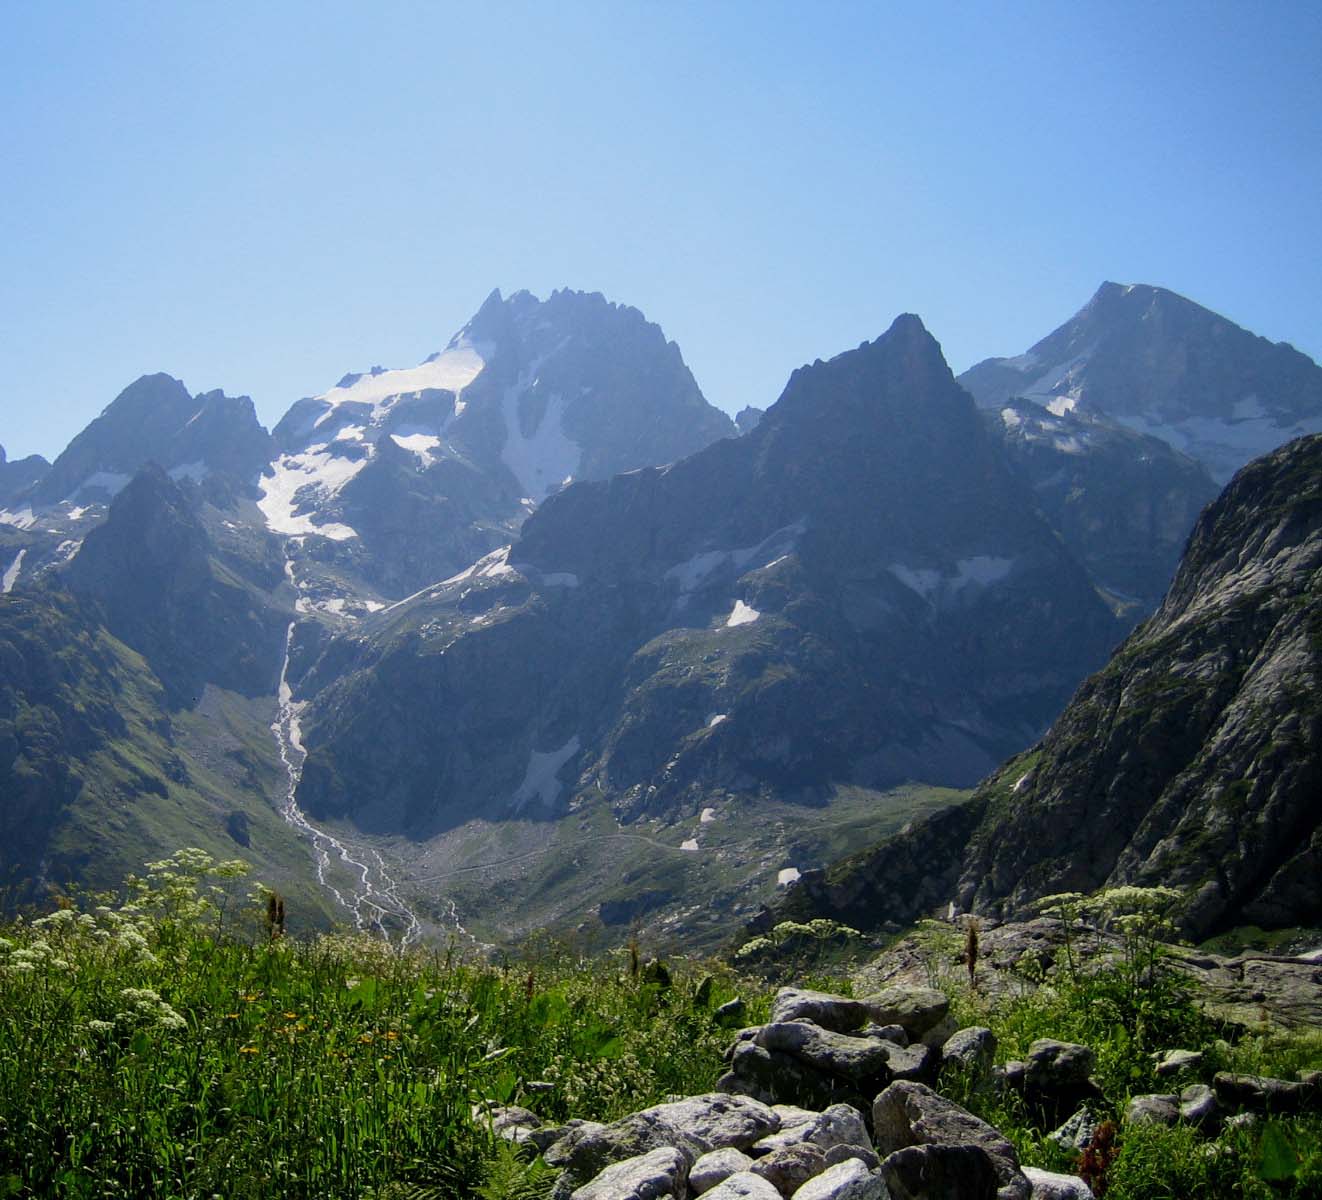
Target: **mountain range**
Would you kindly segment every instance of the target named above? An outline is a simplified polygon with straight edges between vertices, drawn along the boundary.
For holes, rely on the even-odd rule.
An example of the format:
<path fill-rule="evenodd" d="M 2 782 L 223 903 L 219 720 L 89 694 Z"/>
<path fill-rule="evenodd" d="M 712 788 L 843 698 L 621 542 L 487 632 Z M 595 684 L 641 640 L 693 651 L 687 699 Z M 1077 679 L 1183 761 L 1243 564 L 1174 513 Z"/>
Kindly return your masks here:
<path fill-rule="evenodd" d="M 337 915 L 408 938 L 453 929 L 503 941 L 546 923 L 607 932 L 646 914 L 675 939 L 710 944 L 782 886 L 801 908 L 821 880 L 808 869 L 944 805 L 987 776 L 974 800 L 918 827 L 964 846 L 986 798 L 1136 622 L 1169 620 L 1166 591 L 1188 534 L 1233 458 L 1322 423 L 1322 370 L 1288 347 L 1271 345 L 1163 289 L 1105 285 L 1079 315 L 1017 359 L 988 360 L 956 380 L 918 317 L 903 316 L 879 339 L 795 372 L 777 403 L 732 420 L 707 404 L 675 345 L 637 311 L 579 292 L 493 294 L 445 348 L 415 368 L 365 371 L 294 405 L 268 435 L 246 397 L 196 394 L 164 374 L 135 381 L 54 460 L 0 461 L 0 650 L 7 663 L 0 700 L 0 793 L 11 797 L 0 864 L 27 898 L 74 880 L 98 885 L 187 841 L 226 853 L 236 843 L 317 922 Z M 1015 877 L 994 895 L 945 879 L 963 904 L 1019 904 L 1050 871 L 1006 861 L 969 866 L 980 881 Z M 1245 907 L 1237 885 L 1206 922 Z M 1205 568 L 1192 592 L 1218 586 Z M 1246 859 L 1258 842 L 1225 850 Z"/>

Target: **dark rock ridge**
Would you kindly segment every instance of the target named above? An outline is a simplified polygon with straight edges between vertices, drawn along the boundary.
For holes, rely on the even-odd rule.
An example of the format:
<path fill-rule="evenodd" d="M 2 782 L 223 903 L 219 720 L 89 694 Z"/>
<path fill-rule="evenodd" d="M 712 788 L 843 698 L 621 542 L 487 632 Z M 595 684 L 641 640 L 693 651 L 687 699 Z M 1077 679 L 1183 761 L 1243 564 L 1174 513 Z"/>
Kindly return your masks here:
<path fill-rule="evenodd" d="M 358 637 L 336 643 L 305 683 L 308 694 L 320 686 L 300 798 L 316 814 L 350 816 L 367 827 L 425 833 L 477 816 L 557 812 L 605 795 L 620 817 L 693 815 L 714 795 L 774 795 L 821 801 L 839 781 L 879 787 L 910 777 L 968 783 L 1007 750 L 1030 742 L 1084 674 L 1106 657 L 1116 626 L 1083 572 L 1039 516 L 918 318 L 906 315 L 873 344 L 797 371 L 758 428 L 672 464 L 566 488 L 528 520 L 519 543 L 370 620 Z"/>
<path fill-rule="evenodd" d="M 53 505 L 65 500 L 81 503 L 109 500 L 146 462 L 155 462 L 171 474 L 199 479 L 213 473 L 225 473 L 250 483 L 270 458 L 270 437 L 258 422 L 249 397 L 229 397 L 218 391 L 191 396 L 182 382 L 165 374 L 145 375 L 126 388 L 91 424 L 74 438 L 26 499 L 35 506 Z"/>
<path fill-rule="evenodd" d="M 1181 918 L 1188 932 L 1202 936 L 1243 923 L 1265 926 L 1316 925 L 1322 917 L 1322 703 L 1322 574 L 1322 435 L 1298 440 L 1243 469 L 1199 520 L 1170 591 L 1158 612 L 1126 641 L 1104 669 L 1088 679 L 1039 745 L 1008 763 L 981 785 L 971 802 L 801 884 L 785 901 L 786 914 L 855 917 L 870 908 L 872 924 L 906 920 L 950 902 L 960 909 L 1002 916 L 1022 912 L 1040 895 L 1126 884 L 1175 886 L 1190 894 Z M 921 861 L 939 885 L 903 895 L 891 884 Z"/>
<path fill-rule="evenodd" d="M 1028 398 L 1059 414 L 1067 411 L 1101 413 L 1136 431 L 1153 434 L 1203 463 L 1221 484 L 1248 461 L 1300 435 L 1322 430 L 1322 368 L 1286 343 L 1271 342 L 1166 289 L 1144 285 L 1123 285 L 1107 282 L 1073 318 L 1017 358 L 992 358 L 970 368 L 959 378 L 981 407 L 998 408 L 1014 397 Z"/>

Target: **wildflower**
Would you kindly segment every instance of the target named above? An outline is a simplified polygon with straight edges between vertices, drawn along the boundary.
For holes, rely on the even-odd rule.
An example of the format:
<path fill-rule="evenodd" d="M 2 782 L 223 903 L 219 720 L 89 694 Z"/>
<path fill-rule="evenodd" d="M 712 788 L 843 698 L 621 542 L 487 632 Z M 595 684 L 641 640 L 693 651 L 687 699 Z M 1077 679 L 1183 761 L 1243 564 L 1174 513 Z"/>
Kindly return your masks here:
<path fill-rule="evenodd" d="M 398 1039 L 399 1035 L 396 1031 L 390 1030 L 385 1035 L 386 1039 L 390 1041 L 394 1041 Z"/>
<path fill-rule="evenodd" d="M 282 1014 L 286 1020 L 295 1020 L 297 1017 L 297 1013 L 293 1011 L 286 1011 Z"/>
<path fill-rule="evenodd" d="M 254 1055 L 258 1053 L 258 1047 L 250 1044 L 239 1048 L 239 1053 L 247 1055 Z"/>
<path fill-rule="evenodd" d="M 363 1033 L 358 1039 L 360 1043 L 369 1044 L 373 1041 L 373 1035 L 369 1033 Z"/>

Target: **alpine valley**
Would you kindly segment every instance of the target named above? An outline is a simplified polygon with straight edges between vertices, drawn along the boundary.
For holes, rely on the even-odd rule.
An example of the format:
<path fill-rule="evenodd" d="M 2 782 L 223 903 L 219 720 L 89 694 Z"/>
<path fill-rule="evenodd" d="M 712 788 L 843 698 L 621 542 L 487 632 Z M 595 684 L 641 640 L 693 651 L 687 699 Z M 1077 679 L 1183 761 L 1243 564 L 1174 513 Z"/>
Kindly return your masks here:
<path fill-rule="evenodd" d="M 642 919 L 661 941 L 705 949 L 726 941 L 768 904 L 787 916 L 832 915 L 869 929 L 947 907 L 1012 916 L 1042 893 L 1122 881 L 1176 882 L 1196 896 L 1187 921 L 1203 936 L 1242 922 L 1281 926 L 1320 921 L 1318 798 L 1322 437 L 1319 366 L 1161 288 L 1105 284 L 1076 316 L 1020 356 L 982 362 L 956 380 L 920 318 L 903 314 L 877 339 L 794 372 L 776 403 L 730 418 L 707 402 L 674 343 L 637 311 L 582 292 L 492 294 L 448 345 L 416 367 L 349 374 L 264 430 L 250 401 L 150 374 L 129 385 L 54 461 L 0 458 L 0 854 L 10 906 L 43 901 L 72 886 L 100 888 L 186 844 L 248 861 L 288 898 L 294 926 L 347 921 L 404 942 L 451 937 L 507 945 L 543 927 L 617 941 Z"/>

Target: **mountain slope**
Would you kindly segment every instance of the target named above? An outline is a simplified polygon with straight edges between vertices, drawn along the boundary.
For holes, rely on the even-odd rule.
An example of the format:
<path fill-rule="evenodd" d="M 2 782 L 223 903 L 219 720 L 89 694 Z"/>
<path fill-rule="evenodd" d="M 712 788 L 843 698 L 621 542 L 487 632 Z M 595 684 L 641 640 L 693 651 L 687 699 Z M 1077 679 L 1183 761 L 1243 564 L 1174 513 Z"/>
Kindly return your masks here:
<path fill-rule="evenodd" d="M 1131 429 L 1158 437 L 1204 464 L 1220 484 L 1253 458 L 1302 434 L 1322 430 L 1322 368 L 1288 344 L 1271 342 L 1164 288 L 1107 282 L 1073 318 L 1018 357 L 990 359 L 971 367 L 959 379 L 983 408 L 998 408 L 1011 398 L 1023 397 L 1056 412 L 1083 411 L 1105 414 Z"/>
<path fill-rule="evenodd" d="M 1200 519 L 1164 604 L 1079 691 L 1038 747 L 1013 759 L 982 784 L 971 801 L 805 881 L 786 898 L 783 915 L 865 916 L 869 924 L 907 920 L 946 905 L 999 916 L 1018 913 L 1039 896 L 1129 883 L 1180 887 L 1191 897 L 1183 918 L 1188 931 L 1200 937 L 1244 922 L 1270 927 L 1318 923 L 1322 915 L 1322 587 L 1322 435 L 1296 441 L 1244 468 Z M 918 869 L 928 882 L 923 888 L 895 889 L 895 880 Z"/>
<path fill-rule="evenodd" d="M 0 446 L 0 507 L 7 506 L 22 493 L 34 486 L 50 468 L 50 464 L 38 454 L 14 461 L 8 460 L 3 446 Z"/>
<path fill-rule="evenodd" d="M 620 819 L 695 817 L 714 798 L 767 796 L 822 802 L 838 783 L 881 788 L 910 777 L 956 783 L 976 778 L 1007 749 L 1028 743 L 1083 675 L 1105 657 L 1116 627 L 1082 572 L 1034 511 L 918 318 L 903 317 L 878 341 L 795 373 L 779 402 L 753 431 L 672 464 L 566 488 L 529 519 L 518 544 L 370 619 L 359 634 L 334 643 L 304 684 L 312 700 L 301 800 L 313 813 L 425 837 L 476 817 L 495 820 L 523 810 L 551 816 L 606 796 Z"/>

